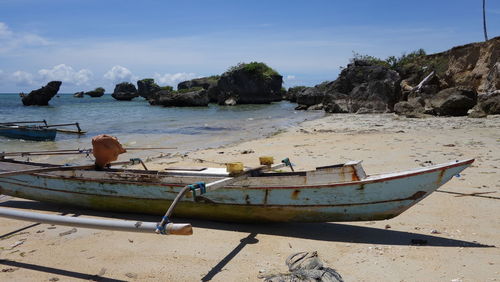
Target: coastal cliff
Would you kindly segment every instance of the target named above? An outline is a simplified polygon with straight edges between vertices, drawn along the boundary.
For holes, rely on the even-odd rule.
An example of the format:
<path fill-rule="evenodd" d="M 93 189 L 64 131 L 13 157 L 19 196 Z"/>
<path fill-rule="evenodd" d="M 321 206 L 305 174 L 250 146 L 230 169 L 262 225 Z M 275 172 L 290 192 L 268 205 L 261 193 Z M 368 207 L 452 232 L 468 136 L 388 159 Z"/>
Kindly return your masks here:
<path fill-rule="evenodd" d="M 299 105 L 296 109 L 323 109 L 328 112 L 337 113 L 372 113 L 395 112 L 399 114 L 410 116 L 433 115 L 467 115 L 470 111 L 474 112 L 473 117 L 481 117 L 490 114 L 499 114 L 500 102 L 498 92 L 500 88 L 500 37 L 496 37 L 485 42 L 467 44 L 462 46 L 458 46 L 444 52 L 428 55 L 421 49 L 397 58 L 393 56 L 383 60 L 371 56 L 356 54 L 348 66 L 344 68 L 336 80 L 329 82 L 324 82 L 313 87 L 294 88 L 294 93 L 288 97 L 291 101 L 295 100 Z"/>

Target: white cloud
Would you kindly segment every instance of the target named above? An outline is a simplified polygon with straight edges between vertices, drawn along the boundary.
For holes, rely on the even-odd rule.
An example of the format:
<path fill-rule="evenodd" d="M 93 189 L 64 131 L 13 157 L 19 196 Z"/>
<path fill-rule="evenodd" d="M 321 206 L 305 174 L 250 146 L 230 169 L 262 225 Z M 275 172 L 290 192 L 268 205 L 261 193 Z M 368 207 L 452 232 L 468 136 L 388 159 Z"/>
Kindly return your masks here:
<path fill-rule="evenodd" d="M 59 80 L 63 82 L 78 85 L 87 84 L 94 74 L 88 69 L 83 69 L 76 71 L 70 66 L 63 64 L 55 66 L 51 69 L 42 69 L 38 71 L 41 79 L 45 81 Z"/>
<path fill-rule="evenodd" d="M 16 85 L 21 86 L 29 86 L 34 84 L 34 78 L 32 74 L 27 72 L 21 71 L 15 71 L 11 76 Z"/>
<path fill-rule="evenodd" d="M 168 74 L 170 73 L 163 74 L 155 73 L 153 76 L 157 84 L 162 85 L 170 85 L 175 86 L 180 82 L 188 80 L 195 78 L 195 73 L 189 73 L 181 72 L 183 73 Z"/>
<path fill-rule="evenodd" d="M 10 30 L 6 24 L 2 22 L 0 22 L 0 38 L 4 37 L 8 37 L 12 35 L 12 31 L 10 31 Z"/>
<path fill-rule="evenodd" d="M 18 51 L 17 49 L 25 47 L 34 46 L 43 46 L 51 44 L 48 40 L 36 34 L 19 32 L 14 32 L 9 28 L 7 24 L 0 22 L 0 52 L 5 52 L 13 50 Z"/>
<path fill-rule="evenodd" d="M 114 65 L 109 71 L 104 74 L 104 78 L 110 80 L 115 83 L 126 82 L 132 82 L 132 80 L 136 80 L 135 77 L 130 70 L 124 67 L 119 65 Z"/>
<path fill-rule="evenodd" d="M 285 78 L 286 81 L 294 80 L 296 77 L 293 75 L 287 75 Z"/>

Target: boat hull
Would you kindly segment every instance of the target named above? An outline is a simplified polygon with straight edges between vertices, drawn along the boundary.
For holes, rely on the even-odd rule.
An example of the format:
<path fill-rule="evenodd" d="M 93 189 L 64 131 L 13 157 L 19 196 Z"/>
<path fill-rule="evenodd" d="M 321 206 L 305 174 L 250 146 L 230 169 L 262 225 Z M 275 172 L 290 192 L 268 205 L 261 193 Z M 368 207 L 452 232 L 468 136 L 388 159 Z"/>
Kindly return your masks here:
<path fill-rule="evenodd" d="M 29 128 L 25 128 L 21 127 L 19 128 L 2 126 L 0 129 L 0 136 L 3 136 L 9 138 L 22 139 L 26 140 L 39 141 L 51 141 L 55 139 L 57 133 L 57 129 L 51 129 Z"/>
<path fill-rule="evenodd" d="M 263 222 L 316 222 L 381 220 L 395 217 L 427 196 L 471 164 L 473 159 L 405 172 L 369 177 L 356 181 L 308 185 L 290 185 L 298 182 L 300 178 L 296 175 L 280 176 L 251 177 L 247 180 L 195 197 L 190 193 L 179 203 L 174 212 L 175 217 L 198 218 L 226 221 Z M 130 177 L 121 175 L 114 178 L 112 173 L 89 171 L 71 171 L 73 172 L 23 175 L 0 178 L 0 193 L 22 198 L 99 210 L 163 215 L 176 195 L 186 183 L 194 183 L 193 179 L 185 180 L 192 182 L 180 183 L 172 183 L 177 178 L 167 177 L 157 184 L 152 175 Z M 95 179 L 101 174 L 106 177 Z M 199 180 L 209 182 L 208 178 Z M 276 185 L 281 182 L 286 185 Z"/>

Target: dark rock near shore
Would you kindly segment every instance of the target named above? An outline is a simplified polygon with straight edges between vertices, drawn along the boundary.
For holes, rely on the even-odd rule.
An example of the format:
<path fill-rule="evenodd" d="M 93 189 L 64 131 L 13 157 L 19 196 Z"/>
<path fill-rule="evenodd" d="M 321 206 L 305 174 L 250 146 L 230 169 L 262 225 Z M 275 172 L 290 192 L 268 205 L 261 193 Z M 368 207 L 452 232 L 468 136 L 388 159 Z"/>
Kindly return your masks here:
<path fill-rule="evenodd" d="M 22 96 L 22 103 L 26 106 L 35 105 L 44 106 L 48 105 L 48 103 L 57 93 L 62 83 L 61 81 L 51 81 L 45 86 L 39 89 L 31 91 L 29 94 Z"/>
<path fill-rule="evenodd" d="M 82 91 L 80 92 L 78 92 L 74 93 L 73 97 L 78 98 L 83 98 L 85 93 Z"/>
<path fill-rule="evenodd" d="M 96 97 L 100 97 L 104 95 L 105 91 L 105 89 L 101 87 L 99 87 L 95 89 L 84 93 L 86 94 L 84 95 L 87 95 L 94 98 Z"/>
<path fill-rule="evenodd" d="M 233 100 L 237 104 L 260 104 L 269 103 L 277 101 L 281 101 L 282 76 L 272 69 L 263 63 L 252 62 L 248 64 L 239 64 L 223 74 L 218 82 L 218 87 L 220 92 L 218 98 L 218 103 L 222 105 L 232 104 Z"/>
<path fill-rule="evenodd" d="M 148 99 L 152 97 L 158 92 L 162 89 L 157 85 L 152 78 L 147 78 L 145 79 L 139 80 L 137 81 L 138 91 L 138 95 L 146 99 Z"/>
<path fill-rule="evenodd" d="M 116 85 L 113 94 L 111 96 L 117 100 L 125 101 L 129 101 L 139 96 L 136 87 L 131 83 L 127 82 L 123 82 Z"/>
<path fill-rule="evenodd" d="M 199 107 L 208 106 L 209 100 L 208 94 L 207 90 L 203 89 L 195 88 L 190 89 L 185 89 L 181 91 L 173 91 L 163 90 L 159 91 L 154 99 L 149 100 L 151 105 L 161 105 L 167 107 Z"/>
<path fill-rule="evenodd" d="M 180 90 L 187 89 L 198 87 L 201 87 L 206 90 L 207 90 L 208 96 L 211 103 L 217 103 L 220 92 L 218 86 L 217 87 L 220 77 L 221 76 L 215 75 L 213 76 L 198 78 L 186 81 L 179 83 L 177 87 L 179 91 Z"/>
<path fill-rule="evenodd" d="M 477 93 L 472 89 L 461 87 L 453 87 L 441 91 L 434 96 L 429 100 L 429 103 L 433 109 L 436 114 L 442 116 L 462 116 L 467 115 L 468 110 L 473 108 L 477 101 Z"/>

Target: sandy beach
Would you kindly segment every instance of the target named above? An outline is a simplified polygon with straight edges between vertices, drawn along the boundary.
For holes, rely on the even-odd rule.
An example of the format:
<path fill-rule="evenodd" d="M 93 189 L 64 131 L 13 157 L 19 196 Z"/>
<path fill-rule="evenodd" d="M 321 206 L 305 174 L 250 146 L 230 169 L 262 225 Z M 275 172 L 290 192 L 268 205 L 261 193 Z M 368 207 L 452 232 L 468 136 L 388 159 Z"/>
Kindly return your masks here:
<path fill-rule="evenodd" d="M 476 158 L 474 164 L 424 200 L 401 215 L 390 220 L 366 222 L 318 223 L 242 224 L 183 219 L 176 221 L 193 223 L 193 236 L 164 236 L 85 229 L 0 219 L 0 281 L 76 281 L 85 280 L 108 281 L 259 281 L 259 275 L 275 271 L 286 272 L 285 260 L 290 254 L 301 251 L 317 251 L 327 265 L 337 270 L 346 281 L 496 281 L 500 280 L 500 145 L 500 115 L 476 120 L 467 117 L 408 119 L 390 114 L 376 115 L 339 114 L 309 121 L 265 139 L 259 139 L 213 149 L 196 151 L 187 155 L 173 155 L 162 158 L 154 158 L 147 164 L 151 168 L 162 169 L 168 166 L 220 166 L 226 162 L 242 161 L 247 166 L 257 166 L 259 156 L 269 155 L 278 160 L 289 157 L 299 170 L 363 159 L 363 166 L 368 174 L 396 171 L 461 159 Z M 152 221 L 159 221 L 160 217 L 139 215 L 104 213 L 71 209 L 3 196 L 0 200 L 2 206 L 69 216 L 104 217 Z M 411 244 L 412 239 L 422 240 L 422 245 Z"/>

